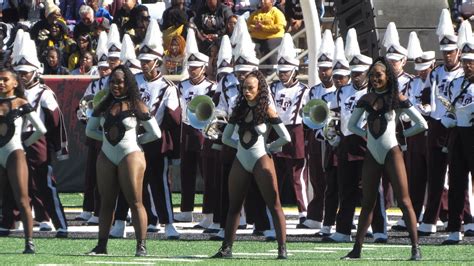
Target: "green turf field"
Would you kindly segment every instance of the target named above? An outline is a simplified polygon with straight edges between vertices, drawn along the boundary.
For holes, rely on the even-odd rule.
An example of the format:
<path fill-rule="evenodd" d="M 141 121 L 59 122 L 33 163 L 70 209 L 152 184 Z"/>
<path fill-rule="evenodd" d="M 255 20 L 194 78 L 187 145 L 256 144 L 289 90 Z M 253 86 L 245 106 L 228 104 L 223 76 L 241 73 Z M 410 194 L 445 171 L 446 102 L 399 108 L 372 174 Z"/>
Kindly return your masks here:
<path fill-rule="evenodd" d="M 142 258 L 133 257 L 135 244 L 135 240 L 109 240 L 109 256 L 87 256 L 83 255 L 95 246 L 96 240 L 61 239 L 49 238 L 35 239 L 37 250 L 37 255 L 22 255 L 23 240 L 19 238 L 0 238 L 0 261 L 1 265 L 16 264 L 120 264 L 124 265 L 145 264 L 188 264 L 193 263 L 200 264 L 269 265 L 273 264 L 314 265 L 328 264 L 335 265 L 347 262 L 338 259 L 347 253 L 351 246 L 350 244 L 294 243 L 288 243 L 289 259 L 285 262 L 276 260 L 276 243 L 248 241 L 236 241 L 234 248 L 234 259 L 221 260 L 209 259 L 207 257 L 217 251 L 220 243 L 208 241 L 166 241 L 152 240 L 147 242 L 149 256 Z M 422 246 L 423 261 L 416 264 L 433 265 L 451 264 L 458 265 L 470 265 L 474 264 L 472 256 L 473 247 L 469 245 L 450 246 Z M 377 245 L 367 244 L 363 252 L 363 259 L 349 262 L 353 264 L 367 265 L 392 264 L 397 265 L 411 263 L 405 260 L 409 257 L 410 247 L 406 245 Z"/>

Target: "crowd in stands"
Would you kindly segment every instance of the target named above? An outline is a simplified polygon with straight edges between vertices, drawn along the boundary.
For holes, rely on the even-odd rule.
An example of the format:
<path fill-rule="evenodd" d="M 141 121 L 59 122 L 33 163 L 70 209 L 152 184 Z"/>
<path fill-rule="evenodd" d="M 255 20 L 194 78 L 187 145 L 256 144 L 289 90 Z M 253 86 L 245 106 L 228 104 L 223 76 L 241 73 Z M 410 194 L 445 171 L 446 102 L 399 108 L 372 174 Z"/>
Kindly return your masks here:
<path fill-rule="evenodd" d="M 95 53 L 100 32 L 104 31 L 108 32 L 112 24 L 116 24 L 122 38 L 126 32 L 130 36 L 137 50 L 145 36 L 146 30 L 152 18 L 145 3 L 152 3 L 157 1 L 148 1 L 126 0 L 111 1 L 105 0 L 47 0 L 32 2 L 26 1 L 3 1 L 0 26 L 0 41 L 3 47 L 1 54 L 2 63 L 8 66 L 14 39 L 19 28 L 28 33 L 36 44 L 39 58 L 44 65 L 44 74 L 63 75 L 97 75 L 97 58 Z M 223 35 L 231 36 L 234 27 L 237 22 L 238 15 L 244 15 L 248 20 L 248 24 L 253 41 L 257 44 L 257 53 L 259 58 L 278 46 L 285 32 L 296 32 L 302 26 L 302 12 L 297 1 L 248 0 L 244 1 L 214 0 L 188 1 L 182 0 L 166 1 L 167 7 L 159 23 L 163 36 L 163 44 L 165 48 L 165 61 L 163 65 L 163 74 L 181 74 L 185 57 L 185 41 L 188 28 L 195 28 L 199 49 L 210 58 L 208 74 L 214 80 L 218 46 Z M 267 64 L 276 64 L 276 54 L 266 61 Z"/>

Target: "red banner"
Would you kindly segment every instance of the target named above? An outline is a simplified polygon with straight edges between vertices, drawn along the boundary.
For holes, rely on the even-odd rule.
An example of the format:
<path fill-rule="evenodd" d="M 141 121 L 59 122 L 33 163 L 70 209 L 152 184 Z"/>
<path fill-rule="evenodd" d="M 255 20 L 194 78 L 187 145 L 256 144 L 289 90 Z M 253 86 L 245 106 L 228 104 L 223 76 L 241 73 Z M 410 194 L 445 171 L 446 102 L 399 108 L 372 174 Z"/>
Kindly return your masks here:
<path fill-rule="evenodd" d="M 80 100 L 93 77 L 89 76 L 44 76 L 45 84 L 49 86 L 55 93 L 66 123 L 68 137 L 69 159 L 62 161 L 57 161 L 53 163 L 54 173 L 57 179 L 58 190 L 61 192 L 82 192 L 84 187 L 84 172 L 87 153 L 87 148 L 85 145 L 85 125 L 77 120 L 76 110 Z"/>

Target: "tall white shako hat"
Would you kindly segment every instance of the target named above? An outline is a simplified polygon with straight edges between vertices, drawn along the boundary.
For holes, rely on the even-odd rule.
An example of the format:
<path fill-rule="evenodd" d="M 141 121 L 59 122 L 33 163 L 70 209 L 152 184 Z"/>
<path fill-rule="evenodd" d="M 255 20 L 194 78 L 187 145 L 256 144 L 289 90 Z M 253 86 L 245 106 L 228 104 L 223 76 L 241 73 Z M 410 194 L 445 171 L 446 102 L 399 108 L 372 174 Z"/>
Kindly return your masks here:
<path fill-rule="evenodd" d="M 17 46 L 12 62 L 14 62 L 13 66 L 15 71 L 23 71 L 28 72 L 39 71 L 39 73 L 42 73 L 42 65 L 38 59 L 36 46 L 34 41 L 30 39 L 30 35 L 28 32 L 24 32 L 21 37 L 18 38 L 19 43 L 14 43 L 14 46 Z"/>
<path fill-rule="evenodd" d="M 317 66 L 320 67 L 330 67 L 332 68 L 334 56 L 335 48 L 335 46 L 332 34 L 330 30 L 326 29 L 323 34 L 320 47 L 319 50 L 317 62 Z"/>
<path fill-rule="evenodd" d="M 394 22 L 390 22 L 387 27 L 383 40 L 383 45 L 386 49 L 386 53 L 385 57 L 390 60 L 394 60 L 398 61 L 403 59 L 406 58 L 406 57 L 408 53 L 407 49 L 400 45 L 399 39 L 399 35 L 395 24 Z"/>
<path fill-rule="evenodd" d="M 18 30 L 15 37 L 12 49 L 12 53 L 11 55 L 12 61 L 12 65 L 16 65 L 16 61 L 14 60 L 18 59 L 17 55 L 22 45 L 21 44 L 23 40 L 24 31 L 22 29 L 18 29 Z"/>
<path fill-rule="evenodd" d="M 108 40 L 107 47 L 108 51 L 108 55 L 107 53 L 108 58 L 120 58 L 121 51 L 121 47 L 122 45 L 120 39 L 120 35 L 116 24 L 112 24 L 109 31 L 107 38 Z"/>
<path fill-rule="evenodd" d="M 186 49 L 185 49 L 187 57 L 187 64 L 188 66 L 199 67 L 207 66 L 209 61 L 209 57 L 199 51 L 198 46 L 196 41 L 194 29 L 190 28 L 188 30 L 186 41 Z"/>
<path fill-rule="evenodd" d="M 457 49 L 458 49 L 457 42 L 457 37 L 454 31 L 453 23 L 452 22 L 450 13 L 447 9 L 443 9 L 440 16 L 439 23 L 437 28 L 436 33 L 438 36 L 441 51 L 451 51 Z"/>
<path fill-rule="evenodd" d="M 334 54 L 335 54 L 333 62 L 333 71 L 332 76 L 336 75 L 349 76 L 351 72 L 350 69 L 349 63 L 345 56 L 344 51 L 344 45 L 342 37 L 338 37 L 336 40 L 335 45 L 335 50 Z"/>
<path fill-rule="evenodd" d="M 409 40 L 407 48 L 408 52 L 407 56 L 409 59 L 413 59 L 415 64 L 414 69 L 417 71 L 422 71 L 430 67 L 435 61 L 435 52 L 433 51 L 429 51 L 423 52 L 419 39 L 416 33 L 417 32 L 412 31 L 409 36 Z"/>
<path fill-rule="evenodd" d="M 472 28 L 470 23 L 469 20 L 466 20 L 462 22 L 458 31 L 458 46 L 461 51 L 461 60 L 474 60 L 474 39 L 472 33 Z"/>
<path fill-rule="evenodd" d="M 128 66 L 133 74 L 136 74 L 142 72 L 141 67 L 140 61 L 137 59 L 134 45 L 129 35 L 130 34 L 124 34 L 124 36 L 122 42 L 122 48 L 120 56 L 120 61 L 121 59 L 122 64 Z"/>
<path fill-rule="evenodd" d="M 108 55 L 107 42 L 108 38 L 107 37 L 107 33 L 104 31 L 102 31 L 99 36 L 97 46 L 96 52 L 97 62 L 98 60 L 97 66 L 100 67 L 109 67 L 107 53 Z"/>
<path fill-rule="evenodd" d="M 217 74 L 222 73 L 230 73 L 233 71 L 232 56 L 232 48 L 231 44 L 230 39 L 227 35 L 223 35 L 220 45 L 217 62 Z"/>
<path fill-rule="evenodd" d="M 345 50 L 344 50 L 346 58 L 349 60 L 349 64 L 351 72 L 364 72 L 368 70 L 373 60 L 369 57 L 361 54 L 359 44 L 357 38 L 357 34 L 355 29 L 351 28 L 347 33 L 346 38 Z"/>
<path fill-rule="evenodd" d="M 163 47 L 162 32 L 161 32 L 157 22 L 154 18 L 149 23 L 145 37 L 139 48 L 139 52 L 138 59 L 141 60 L 157 60 L 162 61 L 163 59 L 164 48 Z"/>
<path fill-rule="evenodd" d="M 298 70 L 300 61 L 297 58 L 297 53 L 291 36 L 289 33 L 285 33 L 278 49 L 277 70 L 280 71 L 289 71 Z"/>
<path fill-rule="evenodd" d="M 233 49 L 234 67 L 234 71 L 238 71 L 247 72 L 257 70 L 260 63 L 259 59 L 257 58 L 255 50 L 255 46 L 247 29 L 246 25 L 242 27 L 239 43 L 238 42 L 236 47 Z"/>
<path fill-rule="evenodd" d="M 230 38 L 231 45 L 234 50 L 235 48 L 240 41 L 242 33 L 242 32 L 246 31 L 248 32 L 247 24 L 244 16 L 238 16 L 237 19 L 237 21 L 232 34 Z"/>

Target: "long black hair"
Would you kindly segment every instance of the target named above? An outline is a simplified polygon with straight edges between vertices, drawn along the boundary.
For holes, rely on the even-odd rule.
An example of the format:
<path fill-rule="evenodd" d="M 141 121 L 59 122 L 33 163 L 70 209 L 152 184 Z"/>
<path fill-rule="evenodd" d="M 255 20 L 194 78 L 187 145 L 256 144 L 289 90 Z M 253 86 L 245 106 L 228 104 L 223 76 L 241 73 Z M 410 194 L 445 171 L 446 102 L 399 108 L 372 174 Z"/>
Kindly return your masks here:
<path fill-rule="evenodd" d="M 130 104 L 130 110 L 134 111 L 135 114 L 138 115 L 142 112 L 139 111 L 139 106 L 141 99 L 137 83 L 135 77 L 128 67 L 124 65 L 119 65 L 113 69 L 109 77 L 109 84 L 115 72 L 120 71 L 124 72 L 124 85 L 127 89 L 127 98 Z M 114 97 L 110 91 L 110 85 L 109 88 L 109 92 L 101 102 L 96 108 L 94 112 L 96 115 L 100 115 L 110 108 L 113 101 L 114 101 Z"/>
<path fill-rule="evenodd" d="M 267 119 L 268 114 L 267 112 L 269 105 L 270 101 L 269 92 L 269 87 L 263 74 L 263 73 L 258 70 L 254 70 L 246 75 L 244 80 L 250 77 L 255 77 L 258 81 L 258 102 L 256 106 L 253 119 L 255 124 L 259 124 L 264 123 Z M 237 100 L 236 106 L 233 111 L 230 120 L 234 123 L 238 123 L 244 120 L 248 110 L 249 106 L 242 92 L 242 88 L 243 82 L 242 82 L 240 87 L 240 94 Z"/>
<path fill-rule="evenodd" d="M 368 70 L 369 76 L 368 92 L 376 92 L 372 85 L 370 81 L 370 76 L 374 67 L 377 65 L 379 65 L 385 68 L 385 73 L 387 77 L 387 82 L 386 86 L 387 92 L 386 91 L 387 97 L 387 112 L 398 108 L 400 103 L 399 94 L 398 83 L 398 79 L 396 75 L 392 66 L 385 57 L 378 57 L 373 63 Z"/>
<path fill-rule="evenodd" d="M 16 95 L 19 99 L 20 98 L 27 100 L 26 96 L 25 95 L 25 88 L 22 82 L 21 81 L 19 76 L 13 69 L 9 68 L 0 68 L 0 72 L 9 72 L 13 78 L 17 81 L 18 85 L 15 89 L 14 91 L 15 97 Z"/>

